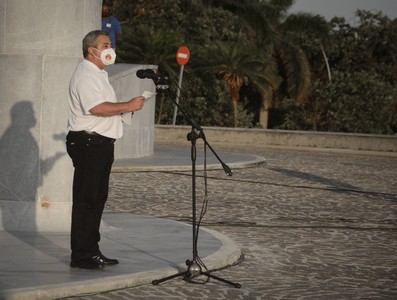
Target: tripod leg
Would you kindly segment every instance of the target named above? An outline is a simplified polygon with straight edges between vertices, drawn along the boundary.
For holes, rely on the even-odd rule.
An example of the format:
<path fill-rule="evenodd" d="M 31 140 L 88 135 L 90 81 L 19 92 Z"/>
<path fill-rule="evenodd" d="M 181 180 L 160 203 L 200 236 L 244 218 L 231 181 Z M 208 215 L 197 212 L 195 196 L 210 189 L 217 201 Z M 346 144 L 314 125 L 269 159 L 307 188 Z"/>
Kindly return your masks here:
<path fill-rule="evenodd" d="M 237 288 L 241 288 L 241 285 L 238 283 L 234 283 L 230 281 L 219 277 L 212 274 L 208 272 L 202 272 L 202 274 L 208 276 L 209 278 L 213 278 L 217 280 L 228 284 L 233 286 Z"/>
<path fill-rule="evenodd" d="M 186 276 L 188 273 L 188 271 L 184 271 L 184 272 L 179 273 L 160 279 L 151 281 L 153 285 L 157 285 L 165 281 L 175 278 L 183 276 Z"/>

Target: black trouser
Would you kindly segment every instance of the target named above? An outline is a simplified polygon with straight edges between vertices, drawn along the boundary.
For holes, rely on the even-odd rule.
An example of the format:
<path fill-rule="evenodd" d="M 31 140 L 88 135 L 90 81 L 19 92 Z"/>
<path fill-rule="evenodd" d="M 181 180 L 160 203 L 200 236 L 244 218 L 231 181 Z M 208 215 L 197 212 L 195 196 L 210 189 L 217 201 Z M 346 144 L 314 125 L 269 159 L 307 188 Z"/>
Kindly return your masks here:
<path fill-rule="evenodd" d="M 100 236 L 99 230 L 102 215 L 108 195 L 110 170 L 114 160 L 114 140 L 103 136 L 90 134 L 83 131 L 77 132 L 70 131 L 66 138 L 67 151 L 73 162 L 74 169 L 73 188 L 73 203 L 72 214 L 71 237 L 71 260 L 77 260 L 87 258 L 100 254 L 99 246 Z"/>

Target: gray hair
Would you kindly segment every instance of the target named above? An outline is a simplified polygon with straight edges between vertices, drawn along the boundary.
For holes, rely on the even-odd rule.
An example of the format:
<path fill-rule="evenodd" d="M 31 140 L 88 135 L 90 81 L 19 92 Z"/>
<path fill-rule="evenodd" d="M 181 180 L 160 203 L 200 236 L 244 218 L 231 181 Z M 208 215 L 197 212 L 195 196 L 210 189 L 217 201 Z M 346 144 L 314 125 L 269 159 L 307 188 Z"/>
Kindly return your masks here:
<path fill-rule="evenodd" d="M 105 31 L 101 30 L 96 30 L 89 32 L 84 38 L 82 44 L 83 55 L 85 58 L 88 54 L 88 48 L 91 47 L 97 47 L 97 38 L 102 35 L 109 36 L 109 33 Z"/>

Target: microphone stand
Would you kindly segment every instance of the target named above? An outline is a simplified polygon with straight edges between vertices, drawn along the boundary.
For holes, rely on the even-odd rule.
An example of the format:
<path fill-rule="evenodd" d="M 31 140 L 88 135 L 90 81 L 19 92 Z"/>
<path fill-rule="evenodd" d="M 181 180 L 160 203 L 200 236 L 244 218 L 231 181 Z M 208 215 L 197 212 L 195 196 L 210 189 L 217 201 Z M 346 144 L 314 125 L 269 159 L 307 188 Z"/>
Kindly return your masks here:
<path fill-rule="evenodd" d="M 157 285 L 165 281 L 175 278 L 183 276 L 185 281 L 192 282 L 192 279 L 198 276 L 203 275 L 207 276 L 208 280 L 212 278 L 238 288 L 242 287 L 239 283 L 235 283 L 212 274 L 210 270 L 203 271 L 199 261 L 197 246 L 198 234 L 198 230 L 196 218 L 196 150 L 197 152 L 196 142 L 200 137 L 209 148 L 221 164 L 227 176 L 232 176 L 233 174 L 232 170 L 221 159 L 207 141 L 203 130 L 180 106 L 171 94 L 168 85 L 162 85 L 158 84 L 160 80 L 156 83 L 156 89 L 162 89 L 166 91 L 174 103 L 192 125 L 192 130 L 187 134 L 187 138 L 191 143 L 191 152 L 192 174 L 192 218 L 193 240 L 193 255 L 192 260 L 186 260 L 187 269 L 186 270 L 164 278 L 151 281 L 153 285 Z"/>

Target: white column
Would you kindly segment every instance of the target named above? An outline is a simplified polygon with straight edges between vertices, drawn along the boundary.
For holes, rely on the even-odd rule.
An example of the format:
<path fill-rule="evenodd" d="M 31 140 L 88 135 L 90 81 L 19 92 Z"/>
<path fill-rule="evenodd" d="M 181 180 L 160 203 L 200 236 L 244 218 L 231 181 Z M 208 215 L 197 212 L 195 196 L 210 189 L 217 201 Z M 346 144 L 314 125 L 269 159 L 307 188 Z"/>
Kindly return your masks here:
<path fill-rule="evenodd" d="M 65 142 L 68 107 L 68 85 L 71 74 L 82 57 L 82 39 L 89 31 L 100 28 L 100 17 L 102 0 L 0 0 L 0 114 L 0 230 L 47 231 L 70 231 L 71 193 L 73 170 L 72 162 L 66 153 Z"/>

